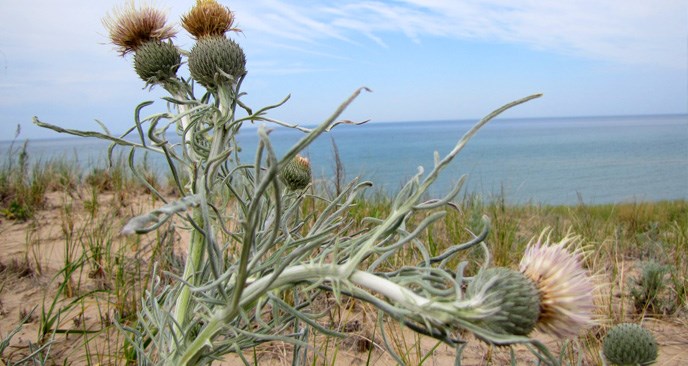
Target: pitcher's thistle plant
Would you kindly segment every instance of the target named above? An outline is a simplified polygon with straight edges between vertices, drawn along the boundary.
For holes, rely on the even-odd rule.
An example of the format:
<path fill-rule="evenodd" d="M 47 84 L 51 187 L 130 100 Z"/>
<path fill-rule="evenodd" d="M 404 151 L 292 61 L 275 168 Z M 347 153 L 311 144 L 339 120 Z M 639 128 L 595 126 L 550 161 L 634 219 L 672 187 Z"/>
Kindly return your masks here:
<path fill-rule="evenodd" d="M 532 95 L 507 104 L 487 115 L 468 131 L 444 157 L 436 153 L 434 166 L 427 174 L 421 167 L 394 198 L 388 216 L 367 219 L 357 232 L 348 211 L 372 183 L 354 180 L 336 197 L 326 198 L 313 187 L 311 167 L 303 152 L 317 137 L 342 123 L 361 124 L 338 118 L 366 87 L 356 91 L 321 124 L 311 129 L 270 118 L 267 113 L 287 101 L 255 110 L 242 103 L 241 84 L 247 74 L 246 56 L 238 43 L 228 37 L 228 32 L 236 32 L 234 13 L 214 0 L 199 0 L 182 18 L 182 25 L 196 41 L 190 52 L 179 50 L 171 40 L 175 33 L 161 12 L 146 6 L 137 8 L 132 4 L 104 21 L 121 56 L 134 52 L 134 69 L 148 86 L 161 86 L 170 93 L 170 111 L 141 118 L 141 111 L 153 102 L 145 102 L 136 107 L 134 125 L 122 135 L 66 129 L 34 119 L 36 125 L 79 136 L 102 138 L 130 150 L 129 162 L 135 174 L 135 153 L 142 151 L 160 154 L 166 160 L 180 198 L 173 202 L 149 185 L 149 189 L 164 203 L 152 212 L 132 218 L 121 231 L 129 235 L 151 232 L 174 220 L 180 228 L 191 232 L 184 269 L 178 273 L 153 273 L 155 279 L 144 296 L 136 322 L 122 324 L 139 364 L 190 365 L 209 364 L 228 353 L 235 353 L 249 365 L 245 352 L 264 342 L 284 342 L 293 344 L 293 364 L 303 364 L 312 350 L 307 343 L 313 331 L 337 337 L 343 335 L 325 326 L 323 315 L 312 307 L 322 293 L 330 292 L 336 300 L 346 295 L 374 305 L 381 314 L 396 320 L 413 330 L 457 347 L 457 365 L 464 340 L 459 335 L 468 330 L 485 342 L 501 345 L 528 343 L 535 354 L 546 364 L 559 364 L 543 344 L 529 337 L 536 327 L 562 337 L 575 336 L 590 320 L 592 285 L 580 261 L 580 255 L 559 244 L 539 243 L 530 246 L 519 269 L 491 268 L 488 260 L 474 278 L 463 275 L 468 262 L 453 261 L 461 251 L 478 246 L 490 257 L 485 241 L 490 223 L 485 216 L 480 234 L 467 243 L 453 245 L 433 258 L 418 236 L 442 217 L 460 190 L 464 178 L 443 197 L 425 201 L 429 187 L 480 128 L 504 111 L 540 96 Z M 298 129 L 304 136 L 280 157 L 272 148 L 268 126 Z M 243 160 L 236 138 L 245 123 L 257 123 L 258 144 L 252 161 Z M 389 266 L 391 257 L 410 246 L 423 258 L 419 264 L 394 270 L 378 271 Z M 306 198 L 322 202 L 323 209 L 313 212 L 302 207 Z M 184 56 L 192 79 L 186 80 L 178 75 Z M 384 347 L 401 363 L 385 336 Z M 197 98 L 194 84 L 204 86 L 204 94 Z"/>

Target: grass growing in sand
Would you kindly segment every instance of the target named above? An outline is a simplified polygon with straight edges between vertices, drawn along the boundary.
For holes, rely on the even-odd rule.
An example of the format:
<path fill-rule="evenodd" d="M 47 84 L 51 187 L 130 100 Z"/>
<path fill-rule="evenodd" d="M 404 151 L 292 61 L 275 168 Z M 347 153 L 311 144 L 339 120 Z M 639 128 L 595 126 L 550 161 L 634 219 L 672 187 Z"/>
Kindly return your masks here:
<path fill-rule="evenodd" d="M 14 184 L 1 186 L 2 205 L 0 263 L 0 338 L 10 338 L 0 348 L 0 358 L 6 365 L 28 360 L 42 364 L 105 364 L 122 365 L 134 362 L 137 352 L 119 329 L 133 324 L 142 293 L 149 288 L 154 264 L 163 275 L 155 281 L 173 281 L 167 273 L 180 273 L 184 260 L 181 232 L 171 223 L 152 233 L 138 237 L 122 237 L 118 232 L 128 219 L 160 203 L 118 163 L 109 168 L 101 166 L 87 169 L 60 160 L 21 165 L 7 162 L 0 171 L 0 177 L 10 177 Z M 432 256 L 443 252 L 448 246 L 472 239 L 471 230 L 479 230 L 482 215 L 489 215 L 493 225 L 486 242 L 490 246 L 494 264 L 515 268 L 531 236 L 549 226 L 553 238 L 563 237 L 568 231 L 579 233 L 589 250 L 585 265 L 596 275 L 600 290 L 596 297 L 598 325 L 566 345 L 546 338 L 542 339 L 572 361 L 582 357 L 586 364 L 600 364 L 601 338 L 612 324 L 623 322 L 642 322 L 657 336 L 660 346 L 659 364 L 673 365 L 687 356 L 686 292 L 688 288 L 688 201 L 563 206 L 507 205 L 502 196 L 489 200 L 465 194 L 439 223 L 424 231 L 420 239 L 426 243 Z M 310 364 L 396 364 L 383 350 L 381 336 L 374 326 L 381 319 L 373 308 L 351 297 L 339 303 L 327 295 L 314 301 L 317 310 L 327 312 L 329 321 L 318 325 L 348 334 L 345 339 L 324 335 L 308 337 Z M 406 365 L 447 361 L 447 346 L 389 323 L 386 336 Z M 280 364 L 292 362 L 292 347 L 278 342 L 269 342 L 254 348 L 253 356 L 258 364 Z M 356 201 L 349 214 L 357 222 L 366 217 L 381 217 L 390 210 L 390 202 L 383 194 Z M 511 357 L 507 350 L 472 344 L 464 352 L 464 358 L 480 364 L 501 364 Z M 421 257 L 411 246 L 389 259 L 387 266 L 398 268 L 416 263 Z M 25 201 L 27 216 L 16 216 L 12 208 L 19 192 L 31 192 L 31 186 L 45 186 L 30 200 Z M 302 205 L 303 214 L 324 209 L 320 200 L 309 198 Z M 481 250 L 472 250 L 455 259 L 478 263 L 483 261 Z M 532 355 L 517 347 L 517 360 L 532 359 Z M 173 198 L 175 191 L 155 182 L 158 188 Z M 324 184 L 319 190 L 324 196 L 328 193 Z M 12 330 L 23 323 L 15 335 Z"/>

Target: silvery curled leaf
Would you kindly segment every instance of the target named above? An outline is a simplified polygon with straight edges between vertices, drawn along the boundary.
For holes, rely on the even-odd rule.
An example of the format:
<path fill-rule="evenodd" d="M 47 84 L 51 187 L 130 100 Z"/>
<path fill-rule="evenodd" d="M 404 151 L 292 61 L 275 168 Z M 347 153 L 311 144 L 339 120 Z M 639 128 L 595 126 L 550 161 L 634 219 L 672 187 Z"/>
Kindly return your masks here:
<path fill-rule="evenodd" d="M 121 231 L 121 235 L 129 235 L 137 233 L 145 233 L 150 224 L 159 223 L 159 218 L 151 213 L 142 215 L 137 216 L 130 219 Z"/>
<path fill-rule="evenodd" d="M 186 210 L 190 207 L 197 207 L 200 203 L 200 195 L 192 195 L 184 197 L 179 200 L 163 205 L 163 206 L 148 213 L 131 218 L 123 228 L 120 233 L 123 235 L 140 234 L 149 232 L 156 229 L 173 215 Z"/>

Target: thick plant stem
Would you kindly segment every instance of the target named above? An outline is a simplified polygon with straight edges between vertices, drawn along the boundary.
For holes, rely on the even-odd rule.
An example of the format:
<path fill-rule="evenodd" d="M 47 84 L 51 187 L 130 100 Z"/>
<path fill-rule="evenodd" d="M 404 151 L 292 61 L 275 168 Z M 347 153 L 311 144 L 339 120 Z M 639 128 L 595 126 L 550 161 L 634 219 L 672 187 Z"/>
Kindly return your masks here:
<path fill-rule="evenodd" d="M 209 216 L 205 203 L 207 199 L 208 191 L 213 189 L 213 184 L 217 171 L 217 167 L 222 160 L 227 148 L 226 139 L 227 132 L 225 123 L 232 118 L 230 113 L 229 104 L 231 99 L 231 85 L 224 86 L 229 89 L 221 89 L 224 93 L 220 93 L 220 117 L 214 121 L 214 133 L 210 151 L 206 163 L 206 171 L 195 184 L 195 192 L 201 196 L 201 206 L 195 210 L 193 218 L 198 228 L 206 229 L 205 235 L 212 235 L 212 225 L 208 225 Z M 193 227 L 192 231 L 188 257 L 186 262 L 183 276 L 184 280 L 191 284 L 197 285 L 194 277 L 200 268 L 200 262 L 206 245 L 210 245 L 210 241 L 197 229 Z M 177 338 L 181 339 L 188 320 L 191 303 L 191 289 L 186 284 L 180 291 L 176 300 L 174 318 L 178 326 L 176 330 Z M 183 116 L 182 123 L 184 130 L 188 127 L 188 116 Z M 187 105 L 180 105 L 179 109 L 183 112 L 187 109 Z M 176 353 L 176 349 L 172 349 L 171 355 Z"/>
<path fill-rule="evenodd" d="M 195 361 L 206 346 L 211 346 L 212 339 L 223 326 L 227 322 L 236 316 L 242 307 L 251 303 L 269 291 L 288 284 L 293 284 L 304 282 L 316 281 L 322 278 L 341 279 L 343 272 L 343 266 L 323 265 L 300 265 L 286 269 L 274 282 L 270 283 L 271 275 L 261 278 L 247 286 L 244 290 L 240 301 L 238 307 L 231 307 L 231 304 L 215 312 L 213 316 L 208 323 L 184 352 L 179 359 L 172 359 L 168 361 L 167 365 L 192 365 L 191 361 Z"/>
<path fill-rule="evenodd" d="M 194 278 L 199 267 L 204 251 L 205 239 L 202 233 L 195 229 L 193 229 L 191 236 L 189 250 L 183 275 L 184 280 L 191 284 L 195 283 Z M 174 329 L 178 338 L 183 337 L 183 331 L 188 321 L 187 317 L 189 313 L 189 309 L 191 294 L 190 289 L 188 285 L 184 285 L 181 289 L 177 297 L 174 310 L 174 318 L 179 327 Z M 203 219 L 199 209 L 195 209 L 194 220 L 202 227 Z"/>
<path fill-rule="evenodd" d="M 208 175 L 206 178 L 208 183 L 212 186 L 215 182 L 215 178 L 217 174 L 217 169 L 227 157 L 228 143 L 228 128 L 233 120 L 233 111 L 231 107 L 235 95 L 238 91 L 234 90 L 235 86 L 233 83 L 225 83 L 219 87 L 217 97 L 219 101 L 219 108 L 220 112 L 214 122 L 214 133 L 207 164 Z"/>
<path fill-rule="evenodd" d="M 415 309 L 424 308 L 428 310 L 427 316 L 437 315 L 441 321 L 446 321 L 451 310 L 455 315 L 460 309 L 468 314 L 472 313 L 472 308 L 478 304 L 472 301 L 458 302 L 441 305 L 389 280 L 364 271 L 356 270 L 349 276 L 347 265 L 315 264 L 293 266 L 286 269 L 278 278 L 271 282 L 271 276 L 263 277 L 249 284 L 243 291 L 239 306 L 235 307 L 230 305 L 215 312 L 208 323 L 178 359 L 172 359 L 168 361 L 167 365 L 192 365 L 198 358 L 205 347 L 212 347 L 212 340 L 225 324 L 230 321 L 239 314 L 240 309 L 251 304 L 267 292 L 284 286 L 302 283 L 314 283 L 324 279 L 328 279 L 333 282 L 347 283 L 361 288 L 365 291 L 379 294 L 384 296 L 404 309 Z"/>

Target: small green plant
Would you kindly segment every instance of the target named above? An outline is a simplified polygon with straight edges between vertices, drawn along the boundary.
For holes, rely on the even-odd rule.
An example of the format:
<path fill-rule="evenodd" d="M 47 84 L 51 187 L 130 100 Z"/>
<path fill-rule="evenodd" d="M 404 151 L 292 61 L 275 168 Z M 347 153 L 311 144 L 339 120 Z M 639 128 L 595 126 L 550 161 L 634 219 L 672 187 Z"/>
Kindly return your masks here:
<path fill-rule="evenodd" d="M 636 313 L 641 314 L 665 314 L 672 309 L 667 308 L 671 305 L 666 296 L 668 295 L 667 276 L 670 272 L 670 266 L 662 265 L 654 261 L 650 261 L 643 264 L 641 268 L 641 272 L 636 278 L 632 279 L 632 284 L 630 288 L 630 292 Z"/>

